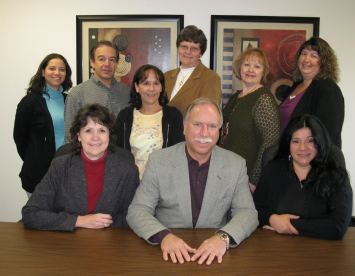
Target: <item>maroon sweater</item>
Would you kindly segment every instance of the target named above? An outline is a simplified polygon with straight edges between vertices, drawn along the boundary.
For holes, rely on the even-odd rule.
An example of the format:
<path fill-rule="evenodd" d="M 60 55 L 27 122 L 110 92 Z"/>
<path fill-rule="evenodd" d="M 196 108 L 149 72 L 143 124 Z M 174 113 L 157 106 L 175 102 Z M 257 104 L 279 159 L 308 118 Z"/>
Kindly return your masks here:
<path fill-rule="evenodd" d="M 85 167 L 86 179 L 87 186 L 88 202 L 88 214 L 92 214 L 103 189 L 104 176 L 106 156 L 107 156 L 107 148 L 104 154 L 100 159 L 96 160 L 92 160 L 88 159 L 82 149 L 81 151 L 81 155 L 83 159 Z"/>

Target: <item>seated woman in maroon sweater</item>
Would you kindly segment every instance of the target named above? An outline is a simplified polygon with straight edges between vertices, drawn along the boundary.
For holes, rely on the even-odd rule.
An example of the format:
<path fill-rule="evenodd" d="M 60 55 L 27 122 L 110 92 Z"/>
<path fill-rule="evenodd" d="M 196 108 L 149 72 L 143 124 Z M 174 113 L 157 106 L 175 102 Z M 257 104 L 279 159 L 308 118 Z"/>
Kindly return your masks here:
<path fill-rule="evenodd" d="M 54 159 L 47 173 L 35 190 L 32 196 L 22 210 L 23 222 L 26 227 L 35 228 L 43 230 L 72 231 L 77 227 L 97 229 L 112 226 L 128 226 L 126 220 L 127 211 L 139 184 L 138 170 L 134 163 L 133 155 L 128 151 L 115 146 L 117 136 L 115 119 L 108 109 L 98 104 L 92 104 L 80 109 L 73 122 L 71 129 L 71 141 L 72 153 L 61 156 Z"/>
<path fill-rule="evenodd" d="M 269 162 L 262 174 L 254 195 L 255 206 L 258 212 L 259 226 L 265 229 L 273 230 L 281 234 L 298 234 L 326 239 L 341 239 L 347 231 L 351 217 L 352 209 L 352 191 L 345 165 L 344 158 L 339 148 L 332 144 L 326 129 L 319 119 L 311 115 L 303 115 L 292 119 L 286 128 L 281 138 L 278 154 L 273 161 Z"/>

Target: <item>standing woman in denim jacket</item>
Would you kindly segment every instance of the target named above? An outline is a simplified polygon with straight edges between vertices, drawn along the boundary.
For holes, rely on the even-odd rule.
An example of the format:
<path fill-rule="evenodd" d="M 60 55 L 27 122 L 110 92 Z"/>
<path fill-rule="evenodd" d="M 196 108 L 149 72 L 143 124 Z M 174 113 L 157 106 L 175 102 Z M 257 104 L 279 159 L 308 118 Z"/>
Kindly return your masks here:
<path fill-rule="evenodd" d="M 23 165 L 20 174 L 23 189 L 27 192 L 29 198 L 48 170 L 56 150 L 64 144 L 64 107 L 66 92 L 72 87 L 71 74 L 71 69 L 66 59 L 61 55 L 52 53 L 45 57 L 39 66 L 37 72 L 31 79 L 27 90 L 27 94 L 20 102 L 17 107 L 13 135 L 19 155 L 23 161 Z"/>

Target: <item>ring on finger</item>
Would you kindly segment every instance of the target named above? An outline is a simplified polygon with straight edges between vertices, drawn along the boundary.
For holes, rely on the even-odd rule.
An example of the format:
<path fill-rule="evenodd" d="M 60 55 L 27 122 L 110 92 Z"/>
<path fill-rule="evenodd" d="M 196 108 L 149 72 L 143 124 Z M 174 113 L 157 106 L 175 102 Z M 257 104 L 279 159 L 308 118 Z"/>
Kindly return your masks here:
<path fill-rule="evenodd" d="M 211 255 L 215 255 L 215 253 L 213 252 L 211 253 L 209 254 Z"/>
<path fill-rule="evenodd" d="M 106 227 L 105 226 L 104 222 L 102 225 L 102 228 Z"/>

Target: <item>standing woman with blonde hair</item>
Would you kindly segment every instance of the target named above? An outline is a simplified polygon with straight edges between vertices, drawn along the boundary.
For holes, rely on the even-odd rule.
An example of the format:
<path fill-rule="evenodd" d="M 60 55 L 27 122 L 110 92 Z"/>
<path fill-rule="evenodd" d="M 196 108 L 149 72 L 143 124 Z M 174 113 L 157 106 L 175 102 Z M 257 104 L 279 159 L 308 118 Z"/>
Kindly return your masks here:
<path fill-rule="evenodd" d="M 293 76 L 295 83 L 288 89 L 285 99 L 279 107 L 281 123 L 281 132 L 283 132 L 290 120 L 300 115 L 309 114 L 318 118 L 325 126 L 330 136 L 333 143 L 341 149 L 341 134 L 344 118 L 344 99 L 341 91 L 338 85 L 336 84 L 339 80 L 339 71 L 337 58 L 333 50 L 326 41 L 317 37 L 313 37 L 303 43 L 295 55 Z"/>
<path fill-rule="evenodd" d="M 223 124 L 220 145 L 225 148 L 242 156 L 246 161 L 250 187 L 253 193 L 258 182 L 261 172 L 261 161 L 264 150 L 268 147 L 278 143 L 280 132 L 280 122 L 278 108 L 275 98 L 272 94 L 264 85 L 270 82 L 273 77 L 265 51 L 259 48 L 253 48 L 242 53 L 235 62 L 233 71 L 235 75 L 242 83 L 242 90 L 236 92 L 229 100 L 223 111 Z"/>
<path fill-rule="evenodd" d="M 31 79 L 27 90 L 27 94 L 20 102 L 17 107 L 13 135 L 19 155 L 23 161 L 23 165 L 20 174 L 23 189 L 27 192 L 29 198 L 46 173 L 57 149 L 64 144 L 64 106 L 66 93 L 72 87 L 71 74 L 71 69 L 67 61 L 62 55 L 56 54 L 49 54 L 43 60 L 39 66 L 37 72 Z"/>

